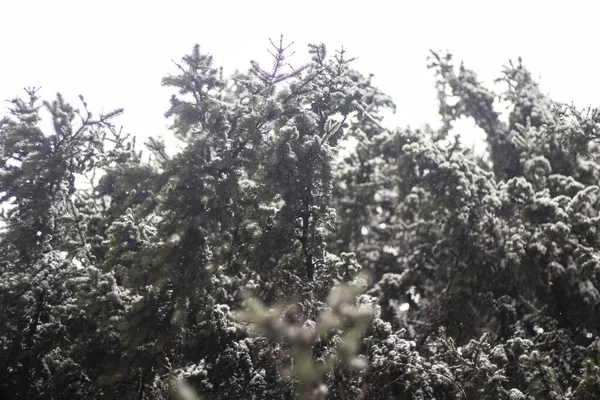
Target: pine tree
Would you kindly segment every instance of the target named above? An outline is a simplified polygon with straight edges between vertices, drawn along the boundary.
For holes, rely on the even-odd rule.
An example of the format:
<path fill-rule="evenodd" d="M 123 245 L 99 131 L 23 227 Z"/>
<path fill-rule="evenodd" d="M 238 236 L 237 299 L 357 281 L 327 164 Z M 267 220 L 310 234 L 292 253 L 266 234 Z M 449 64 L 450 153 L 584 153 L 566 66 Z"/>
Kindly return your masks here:
<path fill-rule="evenodd" d="M 119 114 L 120 109 L 94 119 L 82 97 L 83 112 L 74 108 L 58 94 L 55 101 L 40 103 L 35 89 L 27 89 L 28 100 L 17 98 L 11 101 L 10 115 L 0 122 L 0 164 L 3 171 L 1 181 L 2 201 L 10 203 L 4 217 L 5 226 L 0 241 L 2 256 L 2 289 L 0 293 L 2 308 L 2 365 L 4 373 L 0 384 L 3 398 L 28 398 L 42 396 L 85 396 L 86 388 L 70 387 L 70 380 L 80 381 L 90 379 L 79 368 L 76 355 L 71 354 L 88 322 L 74 299 L 79 288 L 71 288 L 69 282 L 85 277 L 85 266 L 93 262 L 81 213 L 74 202 L 76 175 L 90 172 L 103 152 L 103 139 L 111 128 L 110 120 Z M 53 132 L 45 135 L 39 127 L 42 108 L 49 113 Z M 48 382 L 49 373 L 58 380 Z"/>
<path fill-rule="evenodd" d="M 197 45 L 162 83 L 175 91 L 167 115 L 181 150 L 170 155 L 164 142 L 151 138 L 144 144 L 147 157 L 112 123 L 121 110 L 94 117 L 83 100 L 79 111 L 58 95 L 53 102 L 40 102 L 37 90 L 26 90 L 27 98 L 11 100 L 7 116 L 0 121 L 0 198 L 5 208 L 0 243 L 0 361 L 0 398 L 91 399 L 432 399 L 577 400 L 598 397 L 600 275 L 598 138 L 600 134 L 600 110 L 581 110 L 550 100 L 520 60 L 504 68 L 497 83 L 507 88 L 500 96 L 484 86 L 473 70 L 454 66 L 451 55 L 432 53 L 429 67 L 436 72 L 441 128 L 387 129 L 382 114 L 395 108 L 391 98 L 374 86 L 371 78 L 352 69 L 352 60 L 343 49 L 329 55 L 324 45 L 309 45 L 310 62 L 294 67 L 290 45 L 271 41 L 272 67 L 251 62 L 249 70 L 227 77 Z M 481 155 L 465 147 L 452 124 L 459 118 L 472 118 L 486 134 L 487 152 Z M 508 105 L 505 119 L 497 105 Z M 43 117 L 52 122 L 45 132 Z"/>

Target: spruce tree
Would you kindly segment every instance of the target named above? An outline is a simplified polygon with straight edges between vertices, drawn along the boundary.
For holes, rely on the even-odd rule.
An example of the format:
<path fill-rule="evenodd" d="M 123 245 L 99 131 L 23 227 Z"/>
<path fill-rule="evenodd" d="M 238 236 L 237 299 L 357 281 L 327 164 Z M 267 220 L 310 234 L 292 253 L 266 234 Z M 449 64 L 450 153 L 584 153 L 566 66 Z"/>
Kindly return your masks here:
<path fill-rule="evenodd" d="M 58 95 L 53 102 L 41 102 L 35 89 L 10 102 L 7 116 L 0 121 L 0 199 L 5 207 L 0 243 L 0 366 L 0 397 L 10 399 L 294 399 L 429 399 L 580 400 L 600 397 L 598 306 L 600 302 L 599 165 L 600 110 L 581 110 L 549 100 L 520 59 L 504 68 L 497 83 L 506 89 L 498 95 L 484 85 L 473 70 L 454 65 L 451 55 L 432 53 L 429 65 L 436 75 L 441 128 L 387 129 L 382 114 L 396 108 L 391 98 L 374 86 L 372 76 L 357 73 L 344 49 L 329 54 L 324 45 L 309 45 L 310 62 L 294 66 L 290 45 L 271 41 L 272 65 L 268 68 L 252 61 L 248 70 L 227 77 L 197 45 L 162 82 L 175 91 L 166 115 L 172 122 L 171 133 L 182 149 L 171 155 L 165 143 L 151 137 L 140 152 L 134 141 L 113 125 L 121 110 L 95 117 L 81 97 L 79 110 Z M 471 118 L 486 133 L 487 151 L 483 155 L 464 147 L 453 125 L 458 118 Z M 500 103 L 508 106 L 506 119 L 498 107 Z"/>

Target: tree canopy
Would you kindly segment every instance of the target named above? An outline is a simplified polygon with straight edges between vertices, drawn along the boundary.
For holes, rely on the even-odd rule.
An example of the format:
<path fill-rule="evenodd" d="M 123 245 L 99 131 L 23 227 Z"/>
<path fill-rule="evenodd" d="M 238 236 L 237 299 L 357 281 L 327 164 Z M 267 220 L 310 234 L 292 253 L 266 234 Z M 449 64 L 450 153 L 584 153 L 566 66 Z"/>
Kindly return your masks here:
<path fill-rule="evenodd" d="M 396 108 L 391 98 L 374 86 L 372 76 L 359 73 L 344 49 L 329 54 L 324 44 L 309 45 L 310 63 L 293 67 L 289 46 L 271 41 L 273 64 L 268 69 L 252 61 L 248 70 L 227 77 L 197 45 L 162 82 L 174 91 L 166 116 L 182 149 L 171 155 L 163 141 L 150 137 L 140 151 L 133 139 L 114 126 L 120 110 L 96 116 L 81 96 L 79 109 L 59 95 L 52 101 L 42 101 L 36 88 L 9 102 L 8 113 L 0 122 L 0 199 L 5 205 L 0 245 L 0 397 L 8 399 L 343 399 L 588 400 L 600 398 L 600 171 L 600 109 L 582 110 L 550 100 L 520 61 L 508 63 L 498 78 L 499 95 L 485 86 L 471 69 L 455 64 L 450 54 L 432 52 L 428 67 L 435 73 L 442 126 L 436 127 L 385 129 L 383 113 Z M 459 118 L 471 118 L 485 133 L 488 151 L 481 155 L 463 144 L 453 125 Z"/>

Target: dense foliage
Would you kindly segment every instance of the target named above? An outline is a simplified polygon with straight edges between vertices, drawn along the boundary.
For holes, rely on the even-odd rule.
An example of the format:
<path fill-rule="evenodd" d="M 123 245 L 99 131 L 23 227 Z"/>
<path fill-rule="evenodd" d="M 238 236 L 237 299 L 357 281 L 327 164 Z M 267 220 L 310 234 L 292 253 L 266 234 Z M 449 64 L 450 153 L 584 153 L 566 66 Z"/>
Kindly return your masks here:
<path fill-rule="evenodd" d="M 41 102 L 35 89 L 10 102 L 7 116 L 0 121 L 0 200 L 7 206 L 0 241 L 0 397 L 8 399 L 428 399 L 579 400 L 600 398 L 600 186 L 600 109 L 581 110 L 549 100 L 520 62 L 506 66 L 498 82 L 506 91 L 499 96 L 483 86 L 473 71 L 453 64 L 451 56 L 432 53 L 429 67 L 436 73 L 442 128 L 385 130 L 381 114 L 395 107 L 390 98 L 373 86 L 371 78 L 354 71 L 344 50 L 328 56 L 324 45 L 309 45 L 310 63 L 292 68 L 287 49 L 281 42 L 273 44 L 273 66 L 268 70 L 253 62 L 249 70 L 226 78 L 198 46 L 177 65 L 178 73 L 164 78 L 163 85 L 177 89 L 167 113 L 182 150 L 171 156 L 162 141 L 151 138 L 146 143 L 149 160 L 112 123 L 121 110 L 94 117 L 81 97 L 81 110 L 69 105 L 59 94 L 53 102 Z M 489 152 L 480 155 L 462 145 L 452 124 L 460 118 L 472 118 L 485 133 Z M 43 131 L 42 116 L 48 115 L 51 131 Z"/>

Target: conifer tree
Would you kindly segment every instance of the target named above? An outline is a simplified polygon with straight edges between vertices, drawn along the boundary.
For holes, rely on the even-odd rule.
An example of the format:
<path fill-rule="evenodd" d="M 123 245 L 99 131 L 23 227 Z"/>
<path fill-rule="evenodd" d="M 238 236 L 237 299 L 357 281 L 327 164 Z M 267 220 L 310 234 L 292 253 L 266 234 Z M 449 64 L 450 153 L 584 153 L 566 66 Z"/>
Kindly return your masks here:
<path fill-rule="evenodd" d="M 227 77 L 197 45 L 162 82 L 176 92 L 166 113 L 181 149 L 170 155 L 164 142 L 150 137 L 142 151 L 112 123 L 122 110 L 94 117 L 82 97 L 79 111 L 58 95 L 53 102 L 41 102 L 35 89 L 9 103 L 8 115 L 0 121 L 0 199 L 5 207 L 0 243 L 0 397 L 10 399 L 432 399 L 571 400 L 594 399 L 600 395 L 598 307 L 600 303 L 599 183 L 600 110 L 581 110 L 550 100 L 520 60 L 504 68 L 498 81 L 506 91 L 496 95 L 466 66 L 455 67 L 451 55 L 432 53 L 429 66 L 436 73 L 442 123 L 441 128 L 387 129 L 381 115 L 395 108 L 392 99 L 373 85 L 372 77 L 352 70 L 352 60 L 343 49 L 329 54 L 324 45 L 309 45 L 310 62 L 294 66 L 290 45 L 271 41 L 272 65 L 268 68 L 252 61 L 248 70 Z M 487 152 L 481 155 L 463 146 L 453 121 L 472 118 L 486 134 Z M 506 119 L 498 109 L 499 100 L 509 108 Z"/>

